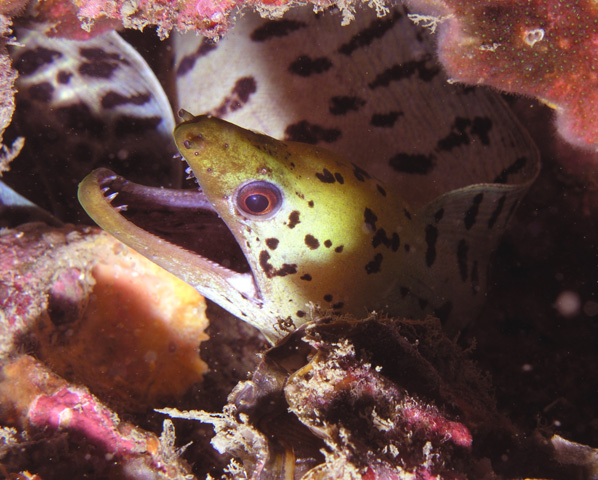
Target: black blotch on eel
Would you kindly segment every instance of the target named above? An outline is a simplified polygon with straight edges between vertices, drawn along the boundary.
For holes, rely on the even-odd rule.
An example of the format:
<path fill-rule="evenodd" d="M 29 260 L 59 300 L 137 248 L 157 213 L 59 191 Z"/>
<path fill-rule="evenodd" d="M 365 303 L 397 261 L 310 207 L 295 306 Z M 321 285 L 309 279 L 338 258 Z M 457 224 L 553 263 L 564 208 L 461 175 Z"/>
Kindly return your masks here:
<path fill-rule="evenodd" d="M 333 66 L 332 62 L 326 57 L 311 58 L 306 55 L 301 55 L 289 65 L 288 69 L 290 73 L 303 77 L 308 77 L 315 74 L 320 74 L 325 72 Z"/>
<path fill-rule="evenodd" d="M 434 216 L 434 220 L 436 224 L 437 223 L 443 218 L 444 214 L 444 208 L 440 208 L 439 210 L 435 212 Z"/>
<path fill-rule="evenodd" d="M 434 264 L 436 257 L 436 243 L 438 236 L 438 228 L 432 225 L 427 225 L 425 229 L 425 240 L 427 245 L 426 256 L 426 264 L 429 268 Z"/>
<path fill-rule="evenodd" d="M 182 76 L 186 74 L 192 70 L 197 60 L 202 57 L 206 55 L 213 50 L 217 48 L 217 43 L 213 40 L 208 38 L 204 38 L 199 46 L 196 51 L 189 55 L 184 56 L 181 60 L 177 68 L 176 72 L 176 76 Z"/>
<path fill-rule="evenodd" d="M 378 219 L 378 218 L 375 214 L 370 208 L 366 207 L 364 213 L 364 220 L 369 229 L 373 232 L 376 230 L 376 223 Z"/>
<path fill-rule="evenodd" d="M 51 64 L 57 59 L 63 56 L 61 52 L 43 47 L 37 47 L 37 48 L 25 51 L 23 54 L 16 58 L 14 62 L 14 66 L 18 73 L 23 76 L 31 75 L 41 67 L 47 64 Z"/>
<path fill-rule="evenodd" d="M 289 216 L 289 220 L 288 225 L 287 223 L 288 228 L 293 229 L 297 224 L 301 223 L 300 218 L 300 212 L 296 210 L 295 210 L 291 212 Z"/>
<path fill-rule="evenodd" d="M 101 106 L 106 109 L 110 109 L 120 105 L 129 104 L 138 105 L 142 105 L 148 102 L 151 97 L 149 93 L 142 93 L 126 96 L 114 91 L 109 91 L 101 98 Z"/>
<path fill-rule="evenodd" d="M 479 192 L 473 199 L 472 205 L 470 207 L 467 211 L 464 218 L 464 223 L 467 230 L 468 230 L 475 224 L 477 215 L 479 210 L 479 206 L 483 200 L 484 194 Z"/>
<path fill-rule="evenodd" d="M 307 234 L 304 239 L 305 244 L 307 245 L 309 249 L 314 250 L 320 247 L 320 242 L 313 235 L 309 234 Z"/>
<path fill-rule="evenodd" d="M 478 137 L 481 143 L 486 146 L 490 144 L 489 133 L 492 128 L 492 122 L 490 118 L 477 116 L 472 119 L 461 117 L 456 117 L 451 127 L 451 131 L 448 135 L 437 142 L 437 148 L 442 151 L 450 151 L 455 148 L 464 145 L 470 145 L 472 136 Z"/>
<path fill-rule="evenodd" d="M 381 253 L 377 253 L 371 261 L 366 264 L 365 269 L 368 275 L 369 274 L 377 273 L 380 271 L 383 258 L 383 256 Z"/>
<path fill-rule="evenodd" d="M 467 265 L 467 261 L 469 248 L 466 239 L 461 239 L 457 247 L 457 260 L 459 271 L 462 281 L 466 281 L 468 276 Z"/>
<path fill-rule="evenodd" d="M 64 84 L 68 84 L 73 76 L 72 72 L 67 71 L 63 70 L 60 70 L 57 75 L 57 82 L 64 85 Z"/>
<path fill-rule="evenodd" d="M 384 18 L 378 18 L 374 20 L 367 26 L 352 36 L 350 40 L 339 47 L 338 52 L 346 55 L 351 55 L 354 51 L 368 46 L 375 40 L 384 36 L 402 16 L 398 11 L 395 11 L 392 16 Z"/>
<path fill-rule="evenodd" d="M 425 175 L 431 172 L 435 165 L 435 159 L 434 155 L 398 153 L 389 159 L 388 163 L 390 167 L 399 172 L 411 174 Z"/>
<path fill-rule="evenodd" d="M 285 276 L 297 273 L 297 265 L 284 263 L 280 269 L 276 269 L 269 263 L 270 255 L 266 250 L 261 250 L 259 257 L 259 263 L 267 278 L 272 278 L 276 276 L 284 277 Z"/>
<path fill-rule="evenodd" d="M 278 247 L 279 241 L 277 238 L 267 238 L 265 242 L 269 249 L 274 250 Z"/>
<path fill-rule="evenodd" d="M 335 180 L 336 181 L 334 176 L 330 171 L 325 168 L 324 168 L 322 173 L 317 172 L 315 175 L 317 179 L 324 183 L 335 183 Z"/>
<path fill-rule="evenodd" d="M 120 67 L 120 63 L 125 64 L 129 64 L 128 60 L 116 53 L 111 53 L 99 48 L 94 47 L 88 48 L 84 47 L 79 49 L 81 56 L 87 60 L 79 65 L 78 70 L 81 75 L 89 77 L 107 79 L 111 77 L 116 69 Z"/>
<path fill-rule="evenodd" d="M 498 201 L 495 209 L 491 215 L 488 221 L 488 229 L 492 229 L 499 217 L 504 207 L 504 206 L 506 199 L 506 195 L 503 195 Z"/>
<path fill-rule="evenodd" d="M 376 232 L 372 239 L 372 246 L 375 248 L 381 244 L 395 252 L 397 251 L 400 245 L 400 238 L 397 232 L 393 232 L 392 236 L 388 237 L 385 230 L 383 228 L 379 228 Z"/>
<path fill-rule="evenodd" d="M 360 167 L 353 163 L 353 173 L 356 179 L 361 182 L 365 182 L 365 180 L 371 178 L 367 171 L 364 170 Z"/>
<path fill-rule="evenodd" d="M 392 128 L 395 124 L 399 117 L 403 115 L 403 112 L 395 111 L 390 112 L 381 114 L 373 114 L 370 120 L 370 125 L 381 128 Z"/>
<path fill-rule="evenodd" d="M 434 315 L 440 320 L 441 324 L 445 324 L 452 310 L 453 306 L 451 301 L 446 301 L 444 304 L 434 310 Z"/>
<path fill-rule="evenodd" d="M 470 136 L 466 133 L 467 128 L 471 125 L 471 120 L 467 118 L 456 116 L 451 127 L 451 131 L 443 138 L 439 139 L 436 146 L 438 150 L 445 151 L 450 151 L 462 145 L 469 145 L 471 142 Z"/>
<path fill-rule="evenodd" d="M 482 144 L 486 146 L 490 144 L 489 132 L 492 130 L 493 124 L 491 118 L 486 117 L 475 116 L 471 129 L 471 134 L 477 136 Z"/>
<path fill-rule="evenodd" d="M 345 115 L 352 111 L 357 111 L 366 104 L 365 100 L 359 97 L 355 96 L 335 96 L 330 98 L 329 105 L 329 111 L 332 115 L 341 116 Z"/>
<path fill-rule="evenodd" d="M 426 55 L 420 59 L 408 61 L 400 64 L 393 65 L 377 75 L 373 81 L 368 84 L 369 88 L 373 90 L 380 87 L 388 87 L 391 82 L 398 81 L 417 75 L 423 82 L 428 82 L 434 79 L 440 72 L 440 67 L 433 63 L 433 59 L 431 55 Z"/>
<path fill-rule="evenodd" d="M 253 76 L 247 76 L 238 79 L 231 90 L 230 94 L 225 97 L 218 107 L 215 108 L 211 113 L 217 116 L 222 116 L 230 112 L 236 111 L 242 108 L 248 101 L 252 94 L 254 94 L 257 90 L 257 82 Z"/>
<path fill-rule="evenodd" d="M 328 143 L 332 143 L 341 137 L 341 130 L 334 128 L 326 128 L 316 124 L 312 124 L 305 120 L 303 120 L 296 123 L 288 125 L 285 130 L 284 138 L 287 140 L 311 144 L 315 144 L 321 141 Z"/>
<path fill-rule="evenodd" d="M 527 163 L 527 157 L 519 157 L 509 166 L 502 170 L 500 174 L 494 179 L 494 183 L 499 183 L 503 184 L 507 182 L 509 176 L 521 172 Z"/>
<path fill-rule="evenodd" d="M 255 42 L 261 42 L 276 38 L 284 37 L 298 30 L 307 26 L 307 24 L 303 22 L 289 19 L 283 19 L 281 20 L 274 20 L 268 21 L 253 31 L 250 35 L 251 40 Z"/>

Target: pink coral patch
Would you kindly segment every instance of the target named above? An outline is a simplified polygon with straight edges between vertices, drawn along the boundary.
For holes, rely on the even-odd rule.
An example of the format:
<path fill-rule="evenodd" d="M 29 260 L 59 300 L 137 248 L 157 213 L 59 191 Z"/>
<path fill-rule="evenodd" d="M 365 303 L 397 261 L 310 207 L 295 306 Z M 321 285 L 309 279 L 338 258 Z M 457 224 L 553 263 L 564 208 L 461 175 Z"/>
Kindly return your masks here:
<path fill-rule="evenodd" d="M 29 412 L 29 419 L 33 425 L 44 427 L 51 427 L 57 430 L 64 429 L 81 434 L 85 438 L 103 447 L 106 451 L 120 454 L 135 451 L 135 443 L 119 435 L 117 429 L 119 421 L 111 412 L 86 391 L 72 387 L 65 387 L 51 395 L 41 395 L 31 404 Z"/>
<path fill-rule="evenodd" d="M 460 423 L 448 420 L 434 409 L 426 409 L 414 403 L 413 406 L 404 409 L 403 414 L 407 423 L 415 427 L 447 439 L 460 446 L 470 448 L 472 444 L 472 436 L 466 426 Z"/>

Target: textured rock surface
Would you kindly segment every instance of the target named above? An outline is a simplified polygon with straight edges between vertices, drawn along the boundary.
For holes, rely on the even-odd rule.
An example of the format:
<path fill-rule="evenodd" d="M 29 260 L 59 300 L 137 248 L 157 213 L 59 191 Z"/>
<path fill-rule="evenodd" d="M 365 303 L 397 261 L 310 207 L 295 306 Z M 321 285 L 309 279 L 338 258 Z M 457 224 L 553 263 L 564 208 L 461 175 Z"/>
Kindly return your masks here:
<path fill-rule="evenodd" d="M 161 400 L 179 398 L 191 385 L 200 380 L 206 366 L 198 357 L 199 343 L 207 337 L 203 332 L 207 325 L 204 300 L 195 290 L 105 234 L 93 229 L 51 228 L 38 224 L 31 224 L 0 235 L 0 248 L 2 304 L 1 321 L 4 357 L 12 355 L 21 348 L 24 340 L 33 346 L 36 356 L 52 366 L 56 373 L 87 386 L 96 393 L 110 394 L 113 402 L 143 409 Z"/>
<path fill-rule="evenodd" d="M 532 96 L 546 102 L 556 110 L 556 123 L 559 133 L 572 144 L 595 151 L 598 146 L 598 50 L 598 9 L 593 1 L 579 0 L 570 2 L 535 0 L 524 3 L 513 1 L 492 1 L 484 2 L 457 0 L 410 0 L 413 11 L 430 16 L 419 17 L 421 21 L 438 26 L 438 54 L 451 79 L 473 85 L 489 85 L 504 91 Z"/>

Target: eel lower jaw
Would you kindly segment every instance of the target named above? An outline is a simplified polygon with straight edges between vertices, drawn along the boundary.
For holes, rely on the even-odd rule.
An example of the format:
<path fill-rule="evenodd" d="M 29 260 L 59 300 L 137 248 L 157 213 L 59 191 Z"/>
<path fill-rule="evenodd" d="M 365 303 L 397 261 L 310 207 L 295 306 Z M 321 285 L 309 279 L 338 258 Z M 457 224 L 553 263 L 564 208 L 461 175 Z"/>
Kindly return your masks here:
<path fill-rule="evenodd" d="M 191 190 L 178 190 L 143 186 L 127 180 L 108 169 L 102 168 L 91 172 L 80 184 L 78 194 L 80 202 L 88 214 L 98 225 L 124 243 L 196 288 L 201 293 L 227 309 L 219 297 L 224 296 L 227 300 L 232 290 L 259 309 L 262 304 L 261 295 L 251 272 L 238 272 L 204 256 L 173 243 L 140 227 L 124 216 L 123 212 L 135 209 L 147 210 L 158 209 L 173 211 L 201 212 L 217 216 L 217 213 L 201 191 Z"/>

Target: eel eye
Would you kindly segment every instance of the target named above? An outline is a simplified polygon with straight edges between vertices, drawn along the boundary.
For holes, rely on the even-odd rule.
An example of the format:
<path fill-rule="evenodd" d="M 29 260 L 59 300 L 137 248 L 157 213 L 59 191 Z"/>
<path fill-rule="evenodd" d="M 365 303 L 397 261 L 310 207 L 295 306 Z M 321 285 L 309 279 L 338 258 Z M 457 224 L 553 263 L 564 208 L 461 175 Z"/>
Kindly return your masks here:
<path fill-rule="evenodd" d="M 274 214 L 280 207 L 282 203 L 282 196 L 278 187 L 270 183 L 262 181 L 255 181 L 244 185 L 239 189 L 236 195 L 236 203 L 239 210 L 248 215 L 258 217 L 268 217 Z"/>

